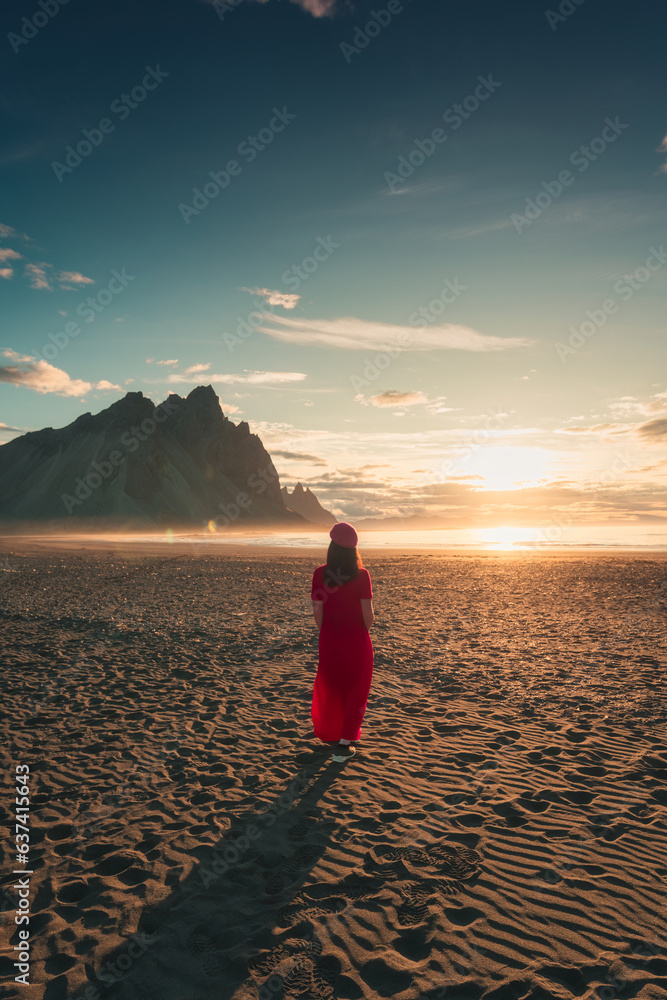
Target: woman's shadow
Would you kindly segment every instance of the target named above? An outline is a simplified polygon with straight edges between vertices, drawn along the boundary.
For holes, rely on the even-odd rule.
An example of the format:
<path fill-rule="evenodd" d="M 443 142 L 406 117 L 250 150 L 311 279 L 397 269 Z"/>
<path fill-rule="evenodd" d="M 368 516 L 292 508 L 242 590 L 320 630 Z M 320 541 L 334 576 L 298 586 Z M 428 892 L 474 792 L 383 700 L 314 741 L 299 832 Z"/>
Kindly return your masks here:
<path fill-rule="evenodd" d="M 322 947 L 307 916 L 307 902 L 301 917 L 297 894 L 326 850 L 336 826 L 335 820 L 326 816 L 317 801 L 345 769 L 320 750 L 296 759 L 305 764 L 274 801 L 239 815 L 219 843 L 192 851 L 198 862 L 185 880 L 162 902 L 142 912 L 137 932 L 107 956 L 96 970 L 88 966 L 88 983 L 72 994 L 72 1000 L 203 1000 L 213 997 L 257 997 L 259 991 L 274 1000 L 280 1000 L 288 983 L 308 990 L 312 976 L 333 982 L 339 970 L 317 961 Z M 281 919 L 283 907 L 290 913 L 289 919 Z M 271 933 L 278 926 L 282 933 Z"/>

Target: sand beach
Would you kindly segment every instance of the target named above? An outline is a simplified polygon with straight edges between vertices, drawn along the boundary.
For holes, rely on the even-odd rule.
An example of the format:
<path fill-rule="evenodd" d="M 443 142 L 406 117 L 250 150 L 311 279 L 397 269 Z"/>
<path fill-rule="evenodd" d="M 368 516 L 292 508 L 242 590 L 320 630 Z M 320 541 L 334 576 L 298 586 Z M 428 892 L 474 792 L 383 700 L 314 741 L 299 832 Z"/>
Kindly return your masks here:
<path fill-rule="evenodd" d="M 46 1000 L 261 1000 L 265 998 L 511 1000 L 667 997 L 667 691 L 667 558 L 659 553 L 457 553 L 363 552 L 374 588 L 374 680 L 357 755 L 343 765 L 332 763 L 330 748 L 311 737 L 310 700 L 317 663 L 317 635 L 310 611 L 310 576 L 323 552 L 235 547 L 204 556 L 185 544 L 162 547 L 3 539 L 0 543 L 3 682 L 3 769 L 2 996 Z M 17 764 L 29 768 L 29 985 L 15 982 L 16 909 L 13 780 Z"/>

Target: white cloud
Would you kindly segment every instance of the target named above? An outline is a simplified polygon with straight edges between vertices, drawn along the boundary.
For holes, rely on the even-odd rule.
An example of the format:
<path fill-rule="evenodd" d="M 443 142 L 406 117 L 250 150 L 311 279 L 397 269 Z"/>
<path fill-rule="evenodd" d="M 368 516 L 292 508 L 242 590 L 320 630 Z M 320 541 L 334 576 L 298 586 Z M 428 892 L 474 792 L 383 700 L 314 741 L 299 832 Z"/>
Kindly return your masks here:
<path fill-rule="evenodd" d="M 0 248 L 0 262 L 4 262 L 8 260 L 14 260 L 21 259 L 23 255 L 12 249 L 8 248 Z"/>
<path fill-rule="evenodd" d="M 167 360 L 160 360 L 156 362 L 158 365 L 169 366 L 177 365 L 180 361 L 177 359 L 171 359 Z M 152 363 L 154 359 L 150 358 L 151 359 L 147 359 L 147 363 Z"/>
<path fill-rule="evenodd" d="M 427 403 L 428 398 L 423 392 L 400 392 L 396 390 L 387 390 L 370 397 L 367 401 L 372 405 L 378 407 L 408 406 Z"/>
<path fill-rule="evenodd" d="M 609 433 L 625 433 L 628 429 L 628 425 L 608 423 L 600 423 L 595 425 L 585 426 L 577 426 L 560 428 L 556 430 L 556 433 L 563 434 L 577 434 L 596 435 L 600 434 L 605 435 Z"/>
<path fill-rule="evenodd" d="M 5 351 L 5 356 L 11 357 L 24 366 L 0 366 L 0 381 L 24 387 L 43 394 L 48 393 L 53 393 L 64 396 L 81 397 L 93 389 L 107 390 L 111 389 L 120 391 L 120 387 L 105 380 L 94 383 L 77 379 L 73 379 L 65 372 L 43 361 L 35 361 L 32 357 L 16 356 L 15 352 Z"/>
<path fill-rule="evenodd" d="M 186 375 L 190 375 L 206 371 L 211 367 L 211 363 L 198 363 L 186 368 L 183 374 Z"/>
<path fill-rule="evenodd" d="M 504 338 L 480 333 L 468 327 L 450 324 L 435 325 L 423 329 L 358 319 L 353 317 L 342 317 L 331 320 L 317 319 L 312 320 L 273 316 L 267 320 L 267 325 L 259 327 L 262 332 L 284 342 L 312 346 L 319 346 L 353 350 L 462 350 L 474 352 L 499 351 L 529 346 L 533 341 L 517 337 Z"/>
<path fill-rule="evenodd" d="M 645 402 L 631 396 L 620 397 L 612 400 L 610 406 L 611 411 L 618 414 L 635 414 L 646 415 L 659 414 L 667 412 L 667 390 L 654 394 Z"/>
<path fill-rule="evenodd" d="M 637 434 L 644 440 L 650 442 L 656 441 L 659 443 L 663 440 L 667 440 L 667 419 L 655 419 L 642 424 L 636 429 Z"/>
<path fill-rule="evenodd" d="M 5 268 L 0 269 L 0 278 L 8 280 L 12 278 L 14 273 L 13 269 L 11 267 Z"/>
<path fill-rule="evenodd" d="M 25 234 L 19 232 L 10 226 L 0 223 L 0 238 L 16 238 L 30 242 L 30 238 Z"/>
<path fill-rule="evenodd" d="M 248 288 L 242 287 L 240 291 L 246 291 L 254 295 L 264 298 L 269 305 L 276 306 L 280 306 L 288 310 L 296 307 L 301 297 L 297 294 L 285 293 L 275 290 L 264 288 Z"/>
<path fill-rule="evenodd" d="M 254 384 L 268 384 L 296 382 L 301 381 L 307 378 L 307 374 L 296 372 L 245 371 L 241 373 L 211 374 L 206 376 L 209 382 L 213 382 L 229 384 L 239 383 Z M 167 380 L 170 383 L 190 383 L 199 381 L 198 377 L 185 374 L 170 374 Z"/>
<path fill-rule="evenodd" d="M 107 380 L 101 380 L 94 384 L 94 388 L 101 390 L 111 390 L 122 391 L 120 386 L 112 383 Z"/>
<path fill-rule="evenodd" d="M 77 291 L 82 286 L 95 283 L 93 279 L 88 277 L 77 271 L 67 271 L 63 270 L 54 272 L 52 264 L 42 261 L 25 263 L 24 273 L 32 289 L 53 291 L 56 283 L 61 290 Z M 0 223 L 0 238 L 14 238 L 30 243 L 31 239 L 26 234 L 18 232 L 11 227 Z M 0 263 L 11 261 L 23 260 L 25 255 L 11 248 L 3 247 L 0 251 Z M 0 277 L 9 278 L 13 277 L 13 271 L 7 267 L 0 271 Z"/>
<path fill-rule="evenodd" d="M 46 275 L 46 269 L 51 266 L 42 262 L 39 264 L 27 264 L 25 268 L 25 273 L 30 282 L 30 287 L 37 289 L 53 290 Z"/>
<path fill-rule="evenodd" d="M 34 357 L 29 355 L 23 355 L 11 349 L 6 349 L 2 352 L 4 356 L 9 358 L 14 361 L 19 362 L 30 362 L 34 360 Z"/>
<path fill-rule="evenodd" d="M 366 398 L 363 393 L 355 396 L 355 400 L 363 405 L 371 405 L 376 407 L 401 408 L 419 405 L 425 406 L 428 412 L 433 414 L 451 412 L 454 408 L 445 406 L 446 396 L 439 396 L 431 398 L 421 391 L 410 391 L 400 392 L 396 390 L 390 389 Z"/>
<path fill-rule="evenodd" d="M 93 279 L 83 275 L 79 272 L 61 271 L 55 276 L 62 290 L 76 290 L 80 286 L 95 283 Z"/>

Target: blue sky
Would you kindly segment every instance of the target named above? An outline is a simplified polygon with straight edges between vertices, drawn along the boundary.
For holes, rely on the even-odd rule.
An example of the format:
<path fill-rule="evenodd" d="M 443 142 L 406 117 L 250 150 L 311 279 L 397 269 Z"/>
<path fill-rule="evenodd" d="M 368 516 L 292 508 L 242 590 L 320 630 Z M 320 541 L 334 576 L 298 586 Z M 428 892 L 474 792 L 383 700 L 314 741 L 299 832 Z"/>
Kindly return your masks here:
<path fill-rule="evenodd" d="M 576 523 L 663 524 L 667 393 L 664 365 L 666 134 L 661 12 L 647 0 L 633 5 L 595 0 L 541 4 L 288 0 L 91 5 L 4 4 L 0 226 L 0 295 L 2 299 L 0 410 L 4 441 L 28 430 L 67 424 L 85 410 L 97 412 L 131 389 L 156 400 L 211 382 L 232 420 L 247 420 L 273 454 L 283 484 L 304 481 L 339 515 L 415 513 L 442 516 L 450 524 L 543 523 L 565 510 Z"/>

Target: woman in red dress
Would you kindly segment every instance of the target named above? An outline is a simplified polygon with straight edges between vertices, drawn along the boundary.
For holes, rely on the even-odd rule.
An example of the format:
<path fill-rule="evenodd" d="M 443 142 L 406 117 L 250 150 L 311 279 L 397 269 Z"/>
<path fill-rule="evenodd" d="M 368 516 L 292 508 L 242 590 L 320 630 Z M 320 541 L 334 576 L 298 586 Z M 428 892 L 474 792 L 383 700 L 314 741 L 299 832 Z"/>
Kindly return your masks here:
<path fill-rule="evenodd" d="M 357 549 L 358 536 L 352 525 L 340 521 L 331 530 L 326 564 L 317 567 L 313 573 L 311 593 L 315 621 L 319 629 L 319 663 L 314 685 L 311 711 L 315 735 L 323 742 L 338 742 L 333 759 L 340 762 L 347 760 L 355 752 L 352 742 L 359 739 L 372 679 L 373 649 L 369 632 L 373 619 L 371 580 L 368 571 L 363 567 Z"/>

